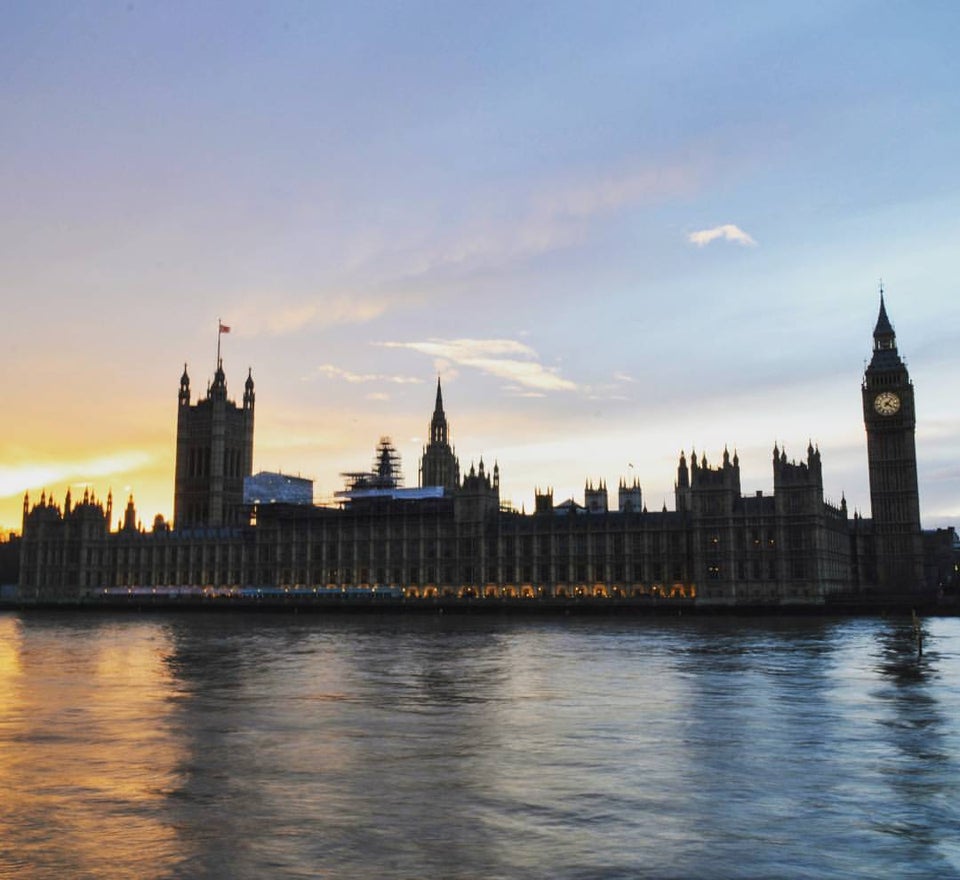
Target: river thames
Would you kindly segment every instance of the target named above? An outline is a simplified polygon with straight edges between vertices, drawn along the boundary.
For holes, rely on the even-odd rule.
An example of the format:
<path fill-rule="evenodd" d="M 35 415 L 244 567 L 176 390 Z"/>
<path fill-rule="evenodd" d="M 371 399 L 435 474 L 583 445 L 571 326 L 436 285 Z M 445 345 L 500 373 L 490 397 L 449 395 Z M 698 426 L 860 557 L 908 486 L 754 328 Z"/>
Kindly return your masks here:
<path fill-rule="evenodd" d="M 925 619 L 924 653 L 918 659 L 910 619 L 536 619 L 175 614 L 11 613 L 0 614 L 0 878 L 417 878 L 960 877 L 960 619 Z"/>

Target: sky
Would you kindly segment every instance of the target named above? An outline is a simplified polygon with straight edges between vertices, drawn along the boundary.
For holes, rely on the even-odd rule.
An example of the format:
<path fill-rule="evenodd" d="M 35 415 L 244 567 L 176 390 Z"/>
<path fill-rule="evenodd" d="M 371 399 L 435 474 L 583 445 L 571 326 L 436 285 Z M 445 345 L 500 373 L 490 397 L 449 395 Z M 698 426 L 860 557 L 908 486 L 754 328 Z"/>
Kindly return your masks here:
<path fill-rule="evenodd" d="M 439 376 L 460 466 L 499 463 L 502 496 L 529 510 L 537 487 L 582 500 L 584 481 L 638 480 L 649 508 L 671 507 L 680 450 L 720 462 L 725 447 L 739 452 L 743 493 L 771 492 L 774 442 L 799 460 L 812 440 L 822 452 L 825 498 L 870 515 L 860 387 L 883 283 L 887 307 L 916 389 L 920 499 L 925 528 L 960 524 L 960 426 L 955 389 L 960 318 L 956 297 L 960 235 L 960 6 L 952 2 L 669 3 L 603 2 L 37 2 L 0 4 L 0 338 L 6 375 L 0 443 L 0 529 L 19 529 L 23 494 L 113 491 L 116 506 L 132 493 L 143 522 L 172 514 L 177 391 L 185 362 L 196 396 L 215 370 L 218 319 L 232 329 L 221 341 L 229 395 L 240 399 L 249 367 L 257 386 L 254 468 L 310 476 L 320 502 L 342 487 L 341 472 L 369 468 L 379 437 L 389 434 L 401 455 L 407 485 L 415 485 Z"/>

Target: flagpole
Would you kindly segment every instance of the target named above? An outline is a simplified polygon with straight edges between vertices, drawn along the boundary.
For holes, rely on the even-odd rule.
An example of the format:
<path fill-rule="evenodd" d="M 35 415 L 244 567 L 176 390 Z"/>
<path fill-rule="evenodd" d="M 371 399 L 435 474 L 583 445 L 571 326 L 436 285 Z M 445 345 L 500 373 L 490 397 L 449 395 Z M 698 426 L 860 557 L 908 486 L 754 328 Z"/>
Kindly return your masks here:
<path fill-rule="evenodd" d="M 220 363 L 221 342 L 222 328 L 222 321 L 218 316 L 218 330 L 217 353 L 217 359 L 216 368 L 219 369 Z"/>

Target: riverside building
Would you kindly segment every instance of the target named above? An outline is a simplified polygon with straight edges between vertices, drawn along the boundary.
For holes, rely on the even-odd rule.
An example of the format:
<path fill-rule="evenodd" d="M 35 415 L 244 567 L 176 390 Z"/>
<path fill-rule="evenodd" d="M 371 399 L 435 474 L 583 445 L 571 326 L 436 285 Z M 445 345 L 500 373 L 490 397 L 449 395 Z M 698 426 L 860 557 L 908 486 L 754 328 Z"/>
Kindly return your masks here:
<path fill-rule="evenodd" d="M 337 506 L 314 506 L 306 492 L 269 503 L 249 495 L 243 504 L 243 484 L 252 474 L 253 376 L 248 374 L 241 406 L 229 400 L 221 360 L 205 398 L 191 405 L 186 369 L 180 382 L 174 523 L 157 517 L 149 531 L 141 525 L 130 497 L 120 527 L 112 531 L 112 497 L 103 502 L 88 493 L 75 505 L 68 493 L 62 507 L 44 493 L 35 505 L 25 496 L 19 589 L 22 600 L 71 600 L 119 589 L 171 592 L 188 588 L 222 592 L 258 589 L 356 593 L 386 586 L 408 598 L 563 597 L 685 599 L 705 604 L 822 603 L 834 595 L 858 593 L 918 593 L 941 586 L 952 574 L 953 529 L 923 535 L 919 521 L 913 389 L 881 295 L 873 355 L 862 384 L 873 518 L 849 517 L 845 500 L 837 507 L 824 500 L 820 450 L 810 444 L 799 462 L 775 445 L 772 452 L 773 494 L 742 494 L 739 457 L 725 449 L 717 464 L 694 452 L 678 456 L 674 509 L 647 510 L 639 483 L 619 483 L 614 507 L 605 484 L 586 483 L 583 501 L 555 504 L 551 490 L 536 491 L 534 512 L 520 513 L 501 504 L 499 467 L 472 466 L 464 476 L 452 445 L 439 381 L 417 488 L 403 488 L 398 459 L 387 437 L 381 441 L 370 473 L 349 473 Z"/>

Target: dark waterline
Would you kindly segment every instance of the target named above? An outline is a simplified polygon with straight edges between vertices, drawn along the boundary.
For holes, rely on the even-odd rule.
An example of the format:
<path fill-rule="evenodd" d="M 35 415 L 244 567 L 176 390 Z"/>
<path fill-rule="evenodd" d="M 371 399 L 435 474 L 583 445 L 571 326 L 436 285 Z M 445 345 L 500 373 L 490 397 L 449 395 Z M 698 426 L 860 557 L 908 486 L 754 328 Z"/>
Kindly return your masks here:
<path fill-rule="evenodd" d="M 909 619 L 533 619 L 212 615 L 3 614 L 0 624 L 0 877 L 329 877 L 333 878 L 960 877 L 960 620 L 926 619 L 924 654 L 918 659 Z"/>

